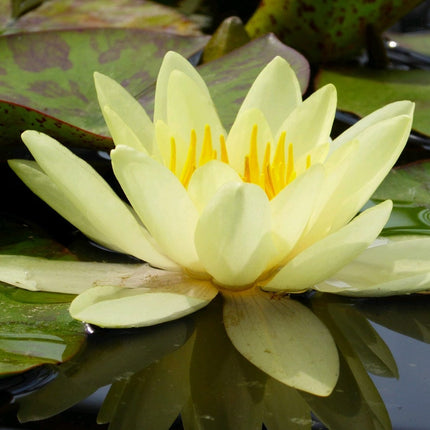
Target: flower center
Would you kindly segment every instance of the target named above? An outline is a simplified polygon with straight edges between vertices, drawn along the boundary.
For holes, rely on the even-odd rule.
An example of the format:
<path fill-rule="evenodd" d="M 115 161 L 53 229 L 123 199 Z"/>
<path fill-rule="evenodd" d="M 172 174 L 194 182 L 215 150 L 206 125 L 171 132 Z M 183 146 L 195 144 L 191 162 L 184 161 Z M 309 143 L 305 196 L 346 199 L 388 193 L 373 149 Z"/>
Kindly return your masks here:
<path fill-rule="evenodd" d="M 294 158 L 293 143 L 289 144 L 287 150 L 287 157 L 285 153 L 285 145 L 286 131 L 282 132 L 276 145 L 273 159 L 271 159 L 271 142 L 267 142 L 262 163 L 260 164 L 257 141 L 258 127 L 255 123 L 252 129 L 250 140 L 250 149 L 244 160 L 244 170 L 241 176 L 244 182 L 252 183 L 260 186 L 266 193 L 269 199 L 275 197 L 278 193 L 295 179 L 297 175 L 295 167 Z M 197 168 L 212 160 L 217 160 L 218 156 L 217 151 L 213 147 L 210 126 L 206 125 L 199 159 L 197 162 L 197 138 L 195 129 L 191 130 L 190 142 L 185 162 L 181 172 L 178 177 L 185 188 L 187 188 L 192 175 Z M 176 143 L 174 137 L 171 137 L 171 147 L 169 168 L 176 176 Z M 224 135 L 219 136 L 220 144 L 220 153 L 219 160 L 230 165 Z M 309 168 L 311 164 L 311 158 L 309 154 L 306 158 L 306 168 Z"/>

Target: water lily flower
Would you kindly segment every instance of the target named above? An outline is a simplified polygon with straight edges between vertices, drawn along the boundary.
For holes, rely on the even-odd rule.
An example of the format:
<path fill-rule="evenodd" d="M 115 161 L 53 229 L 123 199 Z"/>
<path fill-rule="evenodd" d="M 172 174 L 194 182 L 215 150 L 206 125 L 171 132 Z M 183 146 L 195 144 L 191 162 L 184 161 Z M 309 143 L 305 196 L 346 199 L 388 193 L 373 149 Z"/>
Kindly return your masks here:
<path fill-rule="evenodd" d="M 221 291 L 224 298 L 224 321 L 231 340 L 245 357 L 277 379 L 293 386 L 326 395 L 334 386 L 338 364 L 336 349 L 327 330 L 311 312 L 294 300 L 279 300 L 280 295 L 302 292 L 312 288 L 332 292 L 345 291 L 331 280 L 363 253 L 383 255 L 385 245 L 368 250 L 389 218 L 392 202 L 386 201 L 357 214 L 393 166 L 406 142 L 411 128 L 413 103 L 405 101 L 390 104 L 363 119 L 332 141 L 330 135 L 336 107 L 336 91 L 332 85 L 325 86 L 303 101 L 295 73 L 284 59 L 276 56 L 261 72 L 250 89 L 229 132 L 224 130 L 206 84 L 192 65 L 178 54 L 171 52 L 165 56 L 157 81 L 154 116 L 152 121 L 137 101 L 112 79 L 97 73 L 95 79 L 100 106 L 116 146 L 111 155 L 113 170 L 131 205 L 125 204 L 90 166 L 52 138 L 35 131 L 25 131 L 21 137 L 36 161 L 10 160 L 10 166 L 32 190 L 91 239 L 110 249 L 135 256 L 150 265 L 105 266 L 113 275 L 111 280 L 96 263 L 80 263 L 80 277 L 88 276 L 88 282 L 70 286 L 67 280 L 50 283 L 45 269 L 24 256 L 14 262 L 14 274 L 25 269 L 38 277 L 37 287 L 80 294 L 72 303 L 70 311 L 75 318 L 107 327 L 146 326 L 181 317 L 206 305 Z M 429 287 L 428 262 L 421 265 L 410 262 L 409 269 L 399 273 L 395 267 L 386 268 L 388 278 L 419 277 L 424 282 L 409 282 L 405 291 L 410 292 Z M 399 245 L 402 250 L 390 252 L 396 259 L 406 255 L 413 244 L 407 241 Z M 347 269 L 342 275 L 343 286 L 354 281 Z M 364 276 L 357 290 L 369 291 Z M 423 239 L 419 246 L 429 250 L 429 240 Z M 390 294 L 389 284 L 382 282 L 382 291 Z M 398 285 L 397 293 L 406 292 Z"/>

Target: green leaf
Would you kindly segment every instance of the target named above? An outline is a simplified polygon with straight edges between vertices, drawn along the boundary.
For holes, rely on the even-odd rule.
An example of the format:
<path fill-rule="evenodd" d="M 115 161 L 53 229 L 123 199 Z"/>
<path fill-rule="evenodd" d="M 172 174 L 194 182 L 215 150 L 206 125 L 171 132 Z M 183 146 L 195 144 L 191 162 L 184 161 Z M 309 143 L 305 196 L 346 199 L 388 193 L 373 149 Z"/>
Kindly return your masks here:
<path fill-rule="evenodd" d="M 413 129 L 419 132 L 430 136 L 430 93 L 430 74 L 425 70 L 378 70 L 362 68 L 344 68 L 321 69 L 314 83 L 318 88 L 330 83 L 334 84 L 338 91 L 338 109 L 350 112 L 362 117 L 391 102 L 402 100 L 410 100 L 416 103 L 413 125 Z"/>
<path fill-rule="evenodd" d="M 376 191 L 372 197 L 372 201 L 377 202 L 383 200 L 390 199 L 394 201 L 394 205 L 392 213 L 388 222 L 383 231 L 383 235 L 401 234 L 423 234 L 430 235 L 430 161 L 423 161 L 421 162 L 408 165 L 392 170 Z"/>
<path fill-rule="evenodd" d="M 107 0 L 62 0 L 60 1 L 46 1 L 37 9 L 28 13 L 6 28 L 6 33 L 10 33 L 59 29 L 107 27 L 136 27 L 148 29 L 153 29 L 181 34 L 198 34 L 198 29 L 196 24 L 172 8 L 148 1 L 138 2 L 131 0 L 118 0 L 114 2 Z M 41 3 L 41 0 L 13 0 L 14 6 L 14 15 L 19 16 Z"/>
<path fill-rule="evenodd" d="M 14 296 L 12 287 L 0 286 L 0 298 L 2 309 L 0 316 L 0 375 L 4 375 L 21 372 L 42 364 L 54 364 L 68 360 L 79 351 L 85 339 L 85 333 L 83 324 L 72 319 L 68 312 L 68 303 L 62 303 L 64 296 L 58 298 L 59 303 L 55 303 L 55 296 L 43 294 L 36 296 L 32 293 L 21 292 L 20 296 Z"/>
<path fill-rule="evenodd" d="M 35 129 L 46 133 L 68 145 L 106 149 L 112 146 L 111 140 L 106 138 L 107 132 L 97 101 L 93 80 L 93 72 L 98 71 L 110 76 L 124 85 L 133 94 L 140 94 L 153 85 L 164 54 L 169 50 L 175 50 L 186 56 L 190 56 L 203 47 L 207 40 L 205 36 L 188 37 L 159 32 L 155 33 L 136 29 L 94 29 L 81 31 L 57 31 L 5 36 L 0 39 L 0 112 L 1 116 L 0 127 L 2 151 L 11 151 L 20 138 L 20 133 L 26 129 Z"/>
<path fill-rule="evenodd" d="M 366 33 L 369 27 L 373 27 L 375 33 L 380 33 L 392 25 L 422 0 L 374 0 L 370 1 L 364 0 L 328 1 L 312 2 L 304 0 L 265 0 L 248 22 L 246 28 L 250 35 L 254 37 L 273 31 L 284 42 L 303 53 L 312 62 L 331 61 L 356 55 L 366 45 Z"/>

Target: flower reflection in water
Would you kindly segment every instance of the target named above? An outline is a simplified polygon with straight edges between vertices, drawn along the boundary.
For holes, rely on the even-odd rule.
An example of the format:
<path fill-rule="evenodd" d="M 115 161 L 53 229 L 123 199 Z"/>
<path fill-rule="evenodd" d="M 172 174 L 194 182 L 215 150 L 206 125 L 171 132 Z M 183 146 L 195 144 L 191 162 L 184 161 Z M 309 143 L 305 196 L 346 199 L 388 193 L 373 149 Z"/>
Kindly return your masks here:
<path fill-rule="evenodd" d="M 320 397 L 294 389 L 276 381 L 244 359 L 232 345 L 223 328 L 220 301 L 216 300 L 205 309 L 190 317 L 158 327 L 141 329 L 113 337 L 92 347 L 91 340 L 87 349 L 75 362 L 61 365 L 59 377 L 40 390 L 20 400 L 19 418 L 23 421 L 46 418 L 71 406 L 99 387 L 112 383 L 110 390 L 99 412 L 98 423 L 110 423 L 110 430 L 125 429 L 169 429 L 179 414 L 185 429 L 261 429 L 263 422 L 268 430 L 285 429 L 310 429 L 312 424 L 311 410 L 328 428 L 390 429 L 391 425 L 386 408 L 368 372 L 390 378 L 398 377 L 397 366 L 387 346 L 364 316 L 363 312 L 392 328 L 400 318 L 395 311 L 396 304 L 384 301 L 358 303 L 350 300 L 322 295 L 311 298 L 309 306 L 327 326 L 336 342 L 340 355 L 340 376 L 333 393 L 327 397 Z M 410 298 L 402 303 L 401 327 L 410 335 L 429 341 L 430 325 L 426 307 Z M 136 349 L 146 353 L 146 359 L 138 363 Z M 404 313 L 403 309 L 409 309 L 410 317 Z M 194 319 L 195 329 L 190 331 Z M 154 347 L 154 341 L 158 342 L 159 347 Z"/>

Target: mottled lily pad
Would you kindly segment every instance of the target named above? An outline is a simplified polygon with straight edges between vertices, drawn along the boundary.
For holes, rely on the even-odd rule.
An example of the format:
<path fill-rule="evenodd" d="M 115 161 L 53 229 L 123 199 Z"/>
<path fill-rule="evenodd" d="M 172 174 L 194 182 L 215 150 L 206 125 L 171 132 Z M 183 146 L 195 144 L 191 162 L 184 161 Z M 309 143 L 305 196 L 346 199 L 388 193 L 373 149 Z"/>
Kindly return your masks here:
<path fill-rule="evenodd" d="M 422 0 L 362 0 L 328 1 L 312 2 L 308 0 L 264 0 L 248 22 L 246 28 L 250 35 L 254 37 L 273 31 L 281 40 L 304 54 L 312 62 L 324 62 L 348 58 L 357 54 L 366 44 L 366 34 L 369 28 L 373 27 L 373 32 L 377 34 L 394 24 L 397 20 L 418 4 Z"/>
<path fill-rule="evenodd" d="M 328 83 L 333 83 L 338 91 L 338 109 L 354 113 L 362 117 L 391 102 L 402 100 L 410 100 L 416 103 L 413 126 L 415 130 L 430 137 L 430 75 L 428 71 L 422 70 L 377 70 L 362 68 L 338 68 L 334 69 L 322 69 L 315 80 L 316 87 L 321 87 Z"/>
<path fill-rule="evenodd" d="M 0 130 L 2 137 L 0 141 L 0 156 L 12 158 L 14 145 L 19 141 L 20 132 L 26 129 L 36 129 L 49 134 L 66 145 L 99 149 L 110 149 L 113 142 L 107 137 L 107 130 L 98 106 L 92 76 L 95 69 L 121 82 L 151 113 L 156 78 L 162 58 L 167 50 L 175 50 L 188 57 L 204 46 L 207 37 L 185 37 L 135 30 L 110 29 L 37 33 L 19 36 L 12 35 L 0 39 L 0 57 L 4 60 L 0 69 Z M 242 100 L 258 73 L 277 54 L 288 60 L 298 75 L 303 91 L 307 86 L 309 78 L 309 65 L 303 56 L 279 42 L 274 36 L 269 35 L 254 41 L 217 60 L 204 65 L 200 69 L 210 88 L 216 104 L 221 107 L 220 115 L 226 127 L 230 126 Z M 47 44 L 51 50 L 46 54 Z"/>
<path fill-rule="evenodd" d="M 103 27 L 141 28 L 171 32 L 179 34 L 196 35 L 200 33 L 197 24 L 192 21 L 172 8 L 149 1 L 123 0 L 118 0 L 114 2 L 107 0 L 63 0 L 61 1 L 46 1 L 40 7 L 26 14 L 4 30 L 7 34 L 25 31 L 34 31 L 76 29 Z"/>
<path fill-rule="evenodd" d="M 97 101 L 92 77 L 94 70 L 108 75 L 119 81 L 133 93 L 137 94 L 153 83 L 166 50 L 175 50 L 186 56 L 190 56 L 203 47 L 207 40 L 206 36 L 188 37 L 159 32 L 155 33 L 136 29 L 94 29 L 80 31 L 57 31 L 5 36 L 0 39 L 0 128 L 2 151 L 13 151 L 10 145 L 17 144 L 21 132 L 30 128 L 46 132 L 66 144 L 83 147 L 108 148 L 112 145 L 110 139 L 106 139 L 107 131 Z"/>

